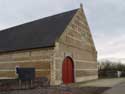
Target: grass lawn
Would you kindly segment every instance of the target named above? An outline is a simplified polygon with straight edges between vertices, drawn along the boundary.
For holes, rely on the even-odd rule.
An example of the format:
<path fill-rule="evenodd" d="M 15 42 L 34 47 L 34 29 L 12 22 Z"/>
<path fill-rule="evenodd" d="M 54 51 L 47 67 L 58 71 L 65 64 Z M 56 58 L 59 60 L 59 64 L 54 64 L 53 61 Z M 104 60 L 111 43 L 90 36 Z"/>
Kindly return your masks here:
<path fill-rule="evenodd" d="M 125 82 L 125 78 L 111 78 L 107 79 L 99 79 L 86 82 L 81 82 L 72 84 L 69 86 L 78 87 L 110 87 L 114 86 L 123 82 Z"/>

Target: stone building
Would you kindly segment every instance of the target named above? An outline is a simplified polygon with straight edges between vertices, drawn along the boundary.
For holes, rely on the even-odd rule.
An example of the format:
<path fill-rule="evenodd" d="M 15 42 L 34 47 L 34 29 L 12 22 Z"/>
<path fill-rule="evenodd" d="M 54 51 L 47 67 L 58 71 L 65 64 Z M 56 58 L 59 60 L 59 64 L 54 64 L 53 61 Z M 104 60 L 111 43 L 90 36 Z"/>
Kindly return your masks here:
<path fill-rule="evenodd" d="M 16 78 L 16 74 L 15 70 L 16 66 L 23 67 L 34 67 L 36 70 L 35 74 L 36 78 L 39 77 L 46 77 L 50 80 L 50 84 L 53 85 L 58 85 L 63 83 L 65 84 L 89 80 L 96 79 L 98 78 L 97 73 L 97 52 L 94 45 L 92 37 L 82 6 L 80 8 L 70 11 L 59 14 L 41 19 L 37 20 L 17 26 L 7 29 L 0 31 L 0 79 L 14 79 Z"/>

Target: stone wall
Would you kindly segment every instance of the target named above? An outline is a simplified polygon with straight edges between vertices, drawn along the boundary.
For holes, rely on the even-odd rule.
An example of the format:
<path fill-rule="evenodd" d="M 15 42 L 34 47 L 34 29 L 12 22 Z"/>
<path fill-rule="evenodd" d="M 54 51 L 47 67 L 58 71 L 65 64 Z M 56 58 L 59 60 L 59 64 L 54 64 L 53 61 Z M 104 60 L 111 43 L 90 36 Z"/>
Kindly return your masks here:
<path fill-rule="evenodd" d="M 53 48 L 45 48 L 41 49 L 36 49 L 21 51 L 11 52 L 5 53 L 1 53 L 0 56 L 0 79 L 5 79 L 16 78 L 17 74 L 16 76 L 16 72 L 15 70 L 16 66 L 23 67 L 35 67 L 36 69 L 36 77 L 46 76 L 47 77 L 50 79 L 51 79 L 51 65 L 53 61 Z"/>
<path fill-rule="evenodd" d="M 82 9 L 79 9 L 78 11 L 70 23 L 67 27 L 65 31 L 60 38 L 56 43 L 54 58 L 54 70 L 55 78 L 53 78 L 55 82 L 53 83 L 58 84 L 64 83 L 62 81 L 62 64 L 65 57 L 68 56 L 72 57 L 73 61 L 74 61 L 75 69 L 75 80 L 76 82 L 89 80 L 96 79 L 97 77 L 97 54 L 93 41 L 92 36 L 90 32 L 89 27 L 86 20 L 84 13 Z"/>

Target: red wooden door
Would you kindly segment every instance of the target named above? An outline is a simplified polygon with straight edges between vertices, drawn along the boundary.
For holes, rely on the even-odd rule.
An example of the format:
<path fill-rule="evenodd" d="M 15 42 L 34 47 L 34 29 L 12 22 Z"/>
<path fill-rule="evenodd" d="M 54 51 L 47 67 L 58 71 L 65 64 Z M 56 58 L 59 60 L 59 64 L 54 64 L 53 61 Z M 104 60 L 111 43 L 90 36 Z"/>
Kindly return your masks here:
<path fill-rule="evenodd" d="M 64 84 L 67 84 L 75 82 L 74 81 L 74 67 L 73 62 L 71 58 L 67 57 L 67 59 L 66 57 L 63 63 L 62 70 L 62 79 Z"/>

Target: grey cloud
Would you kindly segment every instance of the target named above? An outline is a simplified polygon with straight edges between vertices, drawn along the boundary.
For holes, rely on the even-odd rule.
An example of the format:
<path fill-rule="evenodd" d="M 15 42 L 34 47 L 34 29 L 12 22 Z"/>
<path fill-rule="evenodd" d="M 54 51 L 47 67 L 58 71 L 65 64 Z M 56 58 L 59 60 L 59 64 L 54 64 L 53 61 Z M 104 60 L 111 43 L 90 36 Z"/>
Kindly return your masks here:
<path fill-rule="evenodd" d="M 125 18 L 124 20 L 125 14 L 125 1 L 123 0 L 87 0 L 89 1 L 85 1 L 85 5 L 87 12 L 86 10 L 88 20 L 92 33 L 93 33 L 96 46 L 97 50 L 98 50 L 99 58 L 106 57 L 124 57 L 125 59 L 125 48 L 124 50 L 125 44 L 124 45 L 125 37 L 125 33 L 124 35 L 125 29 Z"/>
<path fill-rule="evenodd" d="M 8 27 L 19 24 L 30 21 L 41 18 L 47 16 L 62 12 L 68 10 L 75 8 L 75 3 L 70 0 L 59 0 L 61 1 L 57 0 L 10 0 L 12 1 L 8 0 L 0 0 L 0 24 L 1 24 L 3 24 L 7 27 Z M 5 28 L 1 25 L 0 26 L 0 28 L 2 29 Z"/>

